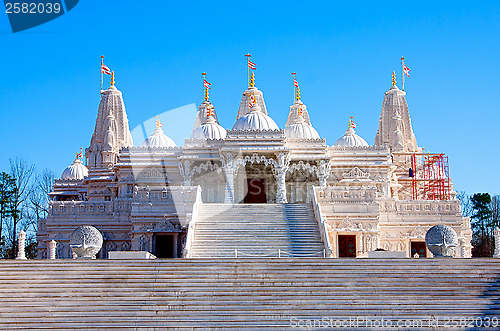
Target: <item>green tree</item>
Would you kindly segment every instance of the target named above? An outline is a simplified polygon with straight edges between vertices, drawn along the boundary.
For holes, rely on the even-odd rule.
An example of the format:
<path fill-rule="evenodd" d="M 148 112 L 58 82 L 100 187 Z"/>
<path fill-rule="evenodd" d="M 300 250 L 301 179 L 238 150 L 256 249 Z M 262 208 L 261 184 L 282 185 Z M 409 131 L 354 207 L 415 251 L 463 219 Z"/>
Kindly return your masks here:
<path fill-rule="evenodd" d="M 24 159 L 20 158 L 10 159 L 11 172 L 10 176 L 14 179 L 14 191 L 9 202 L 10 217 L 8 243 L 10 244 L 10 257 L 15 258 L 17 254 L 17 234 L 19 223 L 25 219 L 23 217 L 28 207 L 29 198 L 33 189 L 32 179 L 36 168 L 32 165 L 28 165 Z"/>
<path fill-rule="evenodd" d="M 472 208 L 473 212 L 472 216 L 473 240 L 473 257 L 488 257 L 492 256 L 494 247 L 493 246 L 493 242 L 492 211 L 490 207 L 492 199 L 489 193 L 477 193 L 470 197 L 470 201 L 472 202 Z"/>
<path fill-rule="evenodd" d="M 10 205 L 11 207 L 11 200 L 14 193 L 14 181 L 12 177 L 8 174 L 3 171 L 0 175 L 0 250 L 3 252 L 5 249 L 5 242 L 3 234 L 4 226 L 5 223 L 11 214 Z"/>

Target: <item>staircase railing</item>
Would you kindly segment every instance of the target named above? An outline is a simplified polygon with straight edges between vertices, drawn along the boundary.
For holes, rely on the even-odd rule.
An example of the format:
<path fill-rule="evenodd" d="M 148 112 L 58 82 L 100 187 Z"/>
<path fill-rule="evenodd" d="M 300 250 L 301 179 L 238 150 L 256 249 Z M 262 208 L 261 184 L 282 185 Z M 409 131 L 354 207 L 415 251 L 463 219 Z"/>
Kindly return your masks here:
<path fill-rule="evenodd" d="M 319 203 L 317 193 L 317 189 L 322 189 L 320 187 L 311 186 L 312 194 L 312 198 L 313 210 L 316 221 L 317 221 L 320 233 L 325 249 L 325 256 L 332 257 L 332 246 L 328 235 L 328 231 L 326 227 L 325 219 L 322 214 L 321 207 Z"/>
<path fill-rule="evenodd" d="M 191 251 L 191 247 L 194 240 L 194 235 L 198 218 L 200 205 L 202 204 L 201 190 L 202 190 L 200 186 L 197 186 L 196 194 L 192 209 L 191 218 L 189 222 L 185 247 L 183 251 L 183 257 L 188 258 L 192 257 Z"/>

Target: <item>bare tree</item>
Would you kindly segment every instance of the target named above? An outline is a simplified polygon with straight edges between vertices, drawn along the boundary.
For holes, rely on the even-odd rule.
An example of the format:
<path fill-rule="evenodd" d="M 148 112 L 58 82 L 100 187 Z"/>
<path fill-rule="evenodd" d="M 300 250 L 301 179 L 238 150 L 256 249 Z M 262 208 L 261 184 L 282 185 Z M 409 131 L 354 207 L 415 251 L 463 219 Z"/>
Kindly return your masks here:
<path fill-rule="evenodd" d="M 459 191 L 456 196 L 457 198 L 460 202 L 461 206 L 461 210 L 462 216 L 467 217 L 472 217 L 473 213 L 473 207 L 472 203 L 470 199 L 470 195 L 469 195 L 464 191 Z"/>
<path fill-rule="evenodd" d="M 49 194 L 52 190 L 54 182 L 54 175 L 50 170 L 44 169 L 41 174 L 37 174 L 33 182 L 33 186 L 30 194 L 25 216 L 26 216 L 26 221 L 23 225 L 25 231 L 32 230 L 36 231 L 37 227 L 39 221 L 47 216 L 49 204 Z"/>

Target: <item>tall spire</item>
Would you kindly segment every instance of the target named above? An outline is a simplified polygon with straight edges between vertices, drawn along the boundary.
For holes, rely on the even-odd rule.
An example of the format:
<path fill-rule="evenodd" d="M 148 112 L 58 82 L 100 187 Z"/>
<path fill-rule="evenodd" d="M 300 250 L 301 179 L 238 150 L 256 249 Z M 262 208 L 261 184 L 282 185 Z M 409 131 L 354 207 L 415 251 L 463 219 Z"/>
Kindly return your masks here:
<path fill-rule="evenodd" d="M 407 152 L 418 152 L 419 148 L 417 145 L 416 139 L 412 129 L 411 120 L 405 95 L 407 93 L 397 88 L 395 78 L 395 72 L 393 72 L 393 85 L 389 90 L 385 92 L 383 104 L 379 121 L 379 127 L 375 139 L 374 146 L 381 146 L 385 145 L 391 148 L 391 150 L 395 150 Z M 394 139 L 397 135 L 399 139 Z M 402 138 L 399 138 L 400 134 Z"/>
<path fill-rule="evenodd" d="M 129 127 L 128 120 L 123 100 L 122 94 L 114 85 L 114 75 L 112 71 L 112 79 L 110 88 L 102 92 L 94 132 L 92 136 L 90 146 L 86 149 L 85 154 L 88 161 L 89 170 L 97 168 L 104 168 L 108 169 L 116 163 L 119 150 L 123 147 L 133 147 L 133 142 Z"/>
<path fill-rule="evenodd" d="M 112 71 L 111 74 L 111 86 L 114 86 L 115 84 L 114 71 Z"/>

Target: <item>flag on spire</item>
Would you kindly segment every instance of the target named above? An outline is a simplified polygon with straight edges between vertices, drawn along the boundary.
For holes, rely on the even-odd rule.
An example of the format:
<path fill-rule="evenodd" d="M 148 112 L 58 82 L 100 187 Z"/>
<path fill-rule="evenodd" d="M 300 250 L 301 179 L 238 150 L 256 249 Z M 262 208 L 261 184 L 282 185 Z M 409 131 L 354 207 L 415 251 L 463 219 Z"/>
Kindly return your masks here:
<path fill-rule="evenodd" d="M 298 87 L 299 86 L 297 81 L 294 77 L 294 87 Z"/>
<path fill-rule="evenodd" d="M 410 77 L 410 73 L 408 72 L 412 71 L 403 63 L 403 70 L 404 74 L 408 77 Z"/>
<path fill-rule="evenodd" d="M 205 78 L 203 79 L 204 83 L 204 87 L 207 89 L 211 89 L 211 83 L 209 83 Z"/>
<path fill-rule="evenodd" d="M 160 120 L 158 116 L 155 116 L 156 120 L 156 128 L 160 128 L 164 125 L 160 123 Z"/>
<path fill-rule="evenodd" d="M 256 70 L 256 64 L 252 62 L 248 59 L 248 67 L 253 70 Z"/>
<path fill-rule="evenodd" d="M 349 128 L 351 128 L 355 129 L 356 127 L 356 126 L 352 119 L 354 118 L 352 117 L 350 117 L 349 122 Z"/>
<path fill-rule="evenodd" d="M 103 63 L 101 63 L 101 73 L 103 73 L 107 75 L 111 75 L 111 70 Z"/>

